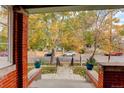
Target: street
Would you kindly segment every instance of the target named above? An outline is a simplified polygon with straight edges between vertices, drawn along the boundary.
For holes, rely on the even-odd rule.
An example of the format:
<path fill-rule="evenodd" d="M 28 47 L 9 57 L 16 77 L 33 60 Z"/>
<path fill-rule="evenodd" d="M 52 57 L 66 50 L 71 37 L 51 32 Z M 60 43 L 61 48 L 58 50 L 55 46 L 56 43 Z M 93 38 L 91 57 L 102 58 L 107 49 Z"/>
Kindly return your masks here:
<path fill-rule="evenodd" d="M 124 55 L 120 56 L 111 56 L 110 62 L 124 62 Z M 108 58 L 108 56 L 100 55 L 96 55 L 94 56 L 98 63 L 99 62 L 107 62 Z M 72 57 L 70 56 L 59 56 L 60 62 L 71 62 Z M 83 54 L 81 55 L 82 57 L 82 62 L 86 62 L 86 61 L 90 56 L 90 54 Z M 28 57 L 28 62 L 30 63 L 34 63 L 34 61 L 39 57 L 37 57 L 31 56 L 33 57 Z M 75 57 L 74 55 L 74 62 L 80 62 L 80 55 L 76 55 Z M 40 58 L 46 62 L 49 62 L 51 57 L 49 57 L 43 56 L 45 57 Z"/>

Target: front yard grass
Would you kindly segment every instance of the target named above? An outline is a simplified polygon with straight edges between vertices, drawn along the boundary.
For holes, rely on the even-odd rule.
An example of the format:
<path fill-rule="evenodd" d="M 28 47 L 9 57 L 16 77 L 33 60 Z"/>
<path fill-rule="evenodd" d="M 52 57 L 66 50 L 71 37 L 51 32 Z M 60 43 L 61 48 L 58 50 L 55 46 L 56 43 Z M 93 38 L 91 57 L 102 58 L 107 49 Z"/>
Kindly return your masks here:
<path fill-rule="evenodd" d="M 53 65 L 48 65 L 44 64 L 46 65 L 41 65 L 42 69 L 41 67 L 41 73 L 43 74 L 56 73 L 57 71 L 57 67 L 56 66 L 52 64 Z M 34 67 L 35 69 L 34 64 L 30 63 L 29 65 L 28 63 L 28 72 L 34 69 Z"/>
<path fill-rule="evenodd" d="M 50 67 L 49 65 L 49 67 L 45 66 L 47 67 L 42 67 L 42 74 L 43 74 L 56 73 L 57 71 L 57 67 L 55 66 Z"/>
<path fill-rule="evenodd" d="M 73 73 L 76 74 L 83 76 L 86 76 L 86 69 L 84 67 L 78 66 L 74 66 L 73 69 Z"/>

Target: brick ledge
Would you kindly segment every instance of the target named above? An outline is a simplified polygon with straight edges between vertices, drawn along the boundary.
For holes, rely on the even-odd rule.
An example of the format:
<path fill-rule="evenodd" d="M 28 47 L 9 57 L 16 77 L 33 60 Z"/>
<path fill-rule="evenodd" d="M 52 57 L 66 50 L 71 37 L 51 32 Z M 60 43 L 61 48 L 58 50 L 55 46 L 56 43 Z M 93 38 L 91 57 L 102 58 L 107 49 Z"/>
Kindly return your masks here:
<path fill-rule="evenodd" d="M 11 73 L 11 72 L 16 70 L 16 65 L 11 65 L 13 66 L 10 66 L 6 68 L 0 70 L 0 79 L 5 77 L 7 74 Z"/>
<path fill-rule="evenodd" d="M 28 87 L 36 77 L 40 74 L 41 74 L 41 68 L 37 69 L 35 69 L 31 70 L 28 74 Z"/>
<path fill-rule="evenodd" d="M 98 73 L 96 71 L 92 70 L 87 70 L 86 73 L 88 77 L 89 77 L 91 82 L 97 87 L 98 85 Z"/>

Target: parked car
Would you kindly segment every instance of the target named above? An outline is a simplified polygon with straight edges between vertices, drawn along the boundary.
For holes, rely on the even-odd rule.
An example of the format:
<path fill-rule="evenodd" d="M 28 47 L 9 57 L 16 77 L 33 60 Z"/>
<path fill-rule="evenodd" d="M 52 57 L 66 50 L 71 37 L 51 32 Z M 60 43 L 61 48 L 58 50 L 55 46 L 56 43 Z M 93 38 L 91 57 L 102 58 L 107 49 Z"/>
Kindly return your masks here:
<path fill-rule="evenodd" d="M 113 56 L 120 56 L 124 54 L 121 52 L 111 52 L 110 55 Z M 105 56 L 109 56 L 109 53 L 104 53 Z"/>
<path fill-rule="evenodd" d="M 0 52 L 0 57 L 4 57 L 8 56 L 8 53 L 6 52 Z"/>
<path fill-rule="evenodd" d="M 75 51 L 68 51 L 64 53 L 63 56 L 73 56 L 77 54 Z"/>
<path fill-rule="evenodd" d="M 52 56 L 52 54 L 53 53 L 49 52 L 44 55 L 45 56 Z"/>

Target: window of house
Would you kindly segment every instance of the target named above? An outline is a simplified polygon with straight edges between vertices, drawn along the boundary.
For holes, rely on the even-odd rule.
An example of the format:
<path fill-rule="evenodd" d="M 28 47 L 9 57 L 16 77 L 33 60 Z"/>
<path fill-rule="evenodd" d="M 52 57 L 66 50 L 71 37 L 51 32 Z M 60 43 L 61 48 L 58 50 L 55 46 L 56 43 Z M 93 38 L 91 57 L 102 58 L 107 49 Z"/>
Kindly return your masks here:
<path fill-rule="evenodd" d="M 12 64 L 12 25 L 11 27 L 12 23 L 11 20 L 12 22 L 12 11 L 11 7 L 7 6 L 0 6 L 0 68 L 2 68 L 8 66 Z"/>

